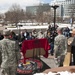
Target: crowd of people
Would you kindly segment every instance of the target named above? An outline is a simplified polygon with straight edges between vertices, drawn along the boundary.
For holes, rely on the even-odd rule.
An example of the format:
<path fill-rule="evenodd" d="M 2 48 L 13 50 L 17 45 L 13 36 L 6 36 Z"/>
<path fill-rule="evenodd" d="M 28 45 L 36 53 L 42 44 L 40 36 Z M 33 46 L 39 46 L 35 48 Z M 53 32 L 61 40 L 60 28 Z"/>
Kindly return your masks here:
<path fill-rule="evenodd" d="M 21 33 L 17 36 L 15 32 L 14 31 L 4 30 L 3 29 L 3 34 L 0 34 L 0 57 L 1 71 L 1 75 L 6 75 L 4 74 L 10 75 L 11 72 L 11 75 L 16 75 L 16 71 L 17 65 L 19 63 L 17 63 L 21 57 L 20 50 L 21 45 L 24 40 L 30 40 L 37 39 L 46 38 L 48 41 L 51 47 L 50 52 L 50 53 L 53 57 L 54 55 L 56 62 L 57 60 L 58 66 L 63 66 L 63 62 L 66 54 L 67 52 L 67 47 L 68 41 L 67 43 L 68 38 L 69 38 L 71 37 L 70 30 L 68 27 L 64 28 L 61 28 L 57 26 L 56 25 L 54 29 L 54 26 L 50 25 L 46 31 L 44 32 L 41 30 L 37 32 L 37 31 L 38 30 L 34 29 L 30 32 L 26 31 L 28 30 L 26 28 L 25 30 L 20 32 Z M 75 37 L 73 36 L 72 35 L 73 39 L 73 40 L 74 41 L 69 44 L 73 46 L 72 47 L 71 49 L 73 50 L 71 50 L 73 54 L 74 64 L 75 66 L 75 50 L 74 52 L 75 44 Z M 74 34 L 75 36 L 75 33 Z"/>

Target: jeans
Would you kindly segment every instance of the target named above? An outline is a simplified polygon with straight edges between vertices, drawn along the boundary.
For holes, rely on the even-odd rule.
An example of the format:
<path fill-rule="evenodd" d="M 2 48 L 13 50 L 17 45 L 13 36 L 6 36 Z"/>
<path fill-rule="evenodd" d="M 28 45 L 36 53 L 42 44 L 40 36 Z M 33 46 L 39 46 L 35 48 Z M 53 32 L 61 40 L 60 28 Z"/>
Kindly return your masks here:
<path fill-rule="evenodd" d="M 52 56 L 54 52 L 54 43 L 51 43 L 50 45 L 51 47 L 51 49 L 50 52 Z"/>

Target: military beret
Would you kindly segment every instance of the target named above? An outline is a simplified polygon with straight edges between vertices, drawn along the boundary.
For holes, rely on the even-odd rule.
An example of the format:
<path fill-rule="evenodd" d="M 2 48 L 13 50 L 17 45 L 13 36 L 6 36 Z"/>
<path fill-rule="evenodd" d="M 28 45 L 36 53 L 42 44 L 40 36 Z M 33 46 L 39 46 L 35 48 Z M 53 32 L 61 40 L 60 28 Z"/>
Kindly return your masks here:
<path fill-rule="evenodd" d="M 10 34 L 10 30 L 5 29 L 4 31 L 3 29 L 3 35 L 9 36 Z"/>

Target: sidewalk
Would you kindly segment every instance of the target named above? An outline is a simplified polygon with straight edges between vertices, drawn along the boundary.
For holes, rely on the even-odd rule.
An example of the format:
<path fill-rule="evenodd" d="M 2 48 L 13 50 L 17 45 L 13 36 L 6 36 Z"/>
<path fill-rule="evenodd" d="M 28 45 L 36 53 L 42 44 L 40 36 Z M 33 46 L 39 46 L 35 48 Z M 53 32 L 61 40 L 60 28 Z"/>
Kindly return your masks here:
<path fill-rule="evenodd" d="M 54 56 L 52 56 L 49 54 L 48 58 L 46 58 L 42 56 L 41 59 L 43 61 L 50 67 L 52 68 L 56 68 L 57 67 L 56 63 L 55 65 Z"/>

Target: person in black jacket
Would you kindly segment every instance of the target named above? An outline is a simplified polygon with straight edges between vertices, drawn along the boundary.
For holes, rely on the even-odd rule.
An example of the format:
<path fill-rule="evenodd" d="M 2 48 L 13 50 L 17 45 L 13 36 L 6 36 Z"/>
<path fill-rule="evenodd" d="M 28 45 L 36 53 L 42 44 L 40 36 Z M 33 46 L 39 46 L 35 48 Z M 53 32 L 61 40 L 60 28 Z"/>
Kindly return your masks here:
<path fill-rule="evenodd" d="M 73 42 L 72 40 L 71 47 L 71 52 L 73 55 L 73 65 L 75 65 L 75 28 L 72 32 Z"/>
<path fill-rule="evenodd" d="M 46 39 L 47 38 L 51 48 L 50 53 L 52 56 L 54 52 L 54 39 L 53 35 L 49 32 L 48 31 L 47 35 Z"/>
<path fill-rule="evenodd" d="M 24 36 L 26 41 L 27 39 L 28 35 L 29 37 L 29 33 L 26 28 L 24 31 Z"/>
<path fill-rule="evenodd" d="M 68 40 L 70 41 L 68 41 L 68 45 L 72 46 L 71 47 L 71 53 L 73 56 L 73 57 L 72 65 L 75 65 L 75 29 L 73 29 L 72 32 L 72 38 L 71 36 Z"/>
<path fill-rule="evenodd" d="M 29 37 L 28 35 L 27 40 L 31 40 L 35 38 L 32 34 L 32 32 L 29 32 Z"/>

